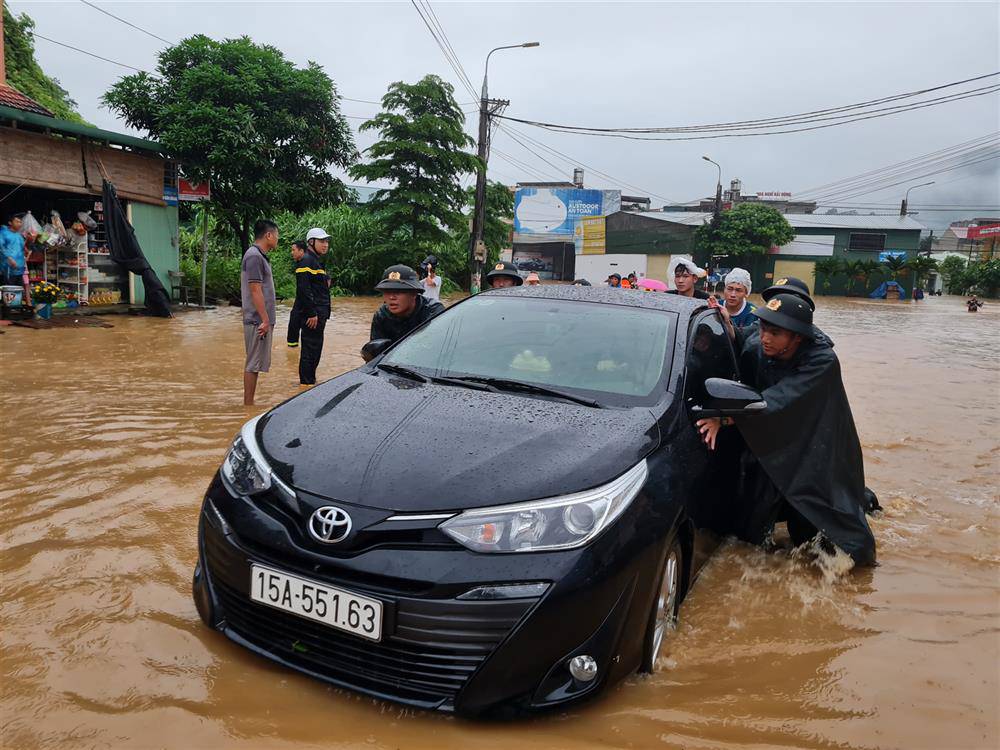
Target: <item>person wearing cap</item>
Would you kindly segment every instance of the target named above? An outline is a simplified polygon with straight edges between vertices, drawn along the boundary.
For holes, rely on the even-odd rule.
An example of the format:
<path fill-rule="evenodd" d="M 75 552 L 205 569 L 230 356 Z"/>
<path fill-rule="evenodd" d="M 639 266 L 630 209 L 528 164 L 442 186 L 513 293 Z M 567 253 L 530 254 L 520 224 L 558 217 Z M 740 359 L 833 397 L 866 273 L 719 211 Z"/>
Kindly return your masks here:
<path fill-rule="evenodd" d="M 775 280 L 773 284 L 762 291 L 761 295 L 765 303 L 778 294 L 791 294 L 800 298 L 806 302 L 812 311 L 815 311 L 815 303 L 810 293 L 808 286 L 805 281 L 794 277 L 782 277 Z"/>
<path fill-rule="evenodd" d="M 296 349 L 299 345 L 301 322 L 301 306 L 298 297 L 295 298 L 289 317 L 288 329 L 286 338 L 288 347 Z M 293 241 L 290 248 L 290 253 L 294 267 L 302 259 L 306 251 L 307 245 L 305 239 Z"/>
<path fill-rule="evenodd" d="M 698 419 L 697 428 L 706 444 L 712 450 L 720 427 L 736 424 L 748 448 L 742 460 L 743 502 L 736 524 L 738 536 L 757 545 L 768 541 L 775 523 L 785 519 L 792 542 L 798 546 L 816 538 L 823 547 L 832 543 L 850 555 L 858 566 L 875 564 L 875 540 L 864 513 L 871 506 L 864 480 L 863 456 L 850 405 L 843 384 L 839 362 L 831 344 L 813 324 L 813 301 L 799 289 L 796 293 L 771 293 L 766 304 L 756 310 L 760 325 L 734 330 L 725 307 L 716 306 L 740 352 L 741 379 L 759 390 L 766 406 L 752 416 Z"/>
<path fill-rule="evenodd" d="M 384 302 L 373 316 L 370 335 L 370 340 L 386 339 L 395 342 L 446 309 L 440 302 L 430 300 L 422 294 L 423 289 L 415 271 L 407 265 L 398 264 L 391 266 L 384 271 L 382 279 L 375 287 L 376 291 L 382 292 Z"/>
<path fill-rule="evenodd" d="M 613 273 L 608 276 L 607 281 L 607 286 L 614 288 L 621 288 L 621 277 L 618 273 Z"/>
<path fill-rule="evenodd" d="M 706 272 L 695 264 L 692 260 L 682 257 L 673 258 L 668 268 L 668 277 L 673 277 L 675 288 L 666 293 L 698 299 L 707 299 L 711 296 L 703 291 L 695 288 L 697 279 L 707 276 Z"/>
<path fill-rule="evenodd" d="M 746 299 L 752 288 L 751 278 L 749 272 L 741 268 L 733 268 L 725 277 L 724 299 L 726 308 L 729 313 L 733 325 L 737 328 L 742 328 L 756 321 L 755 306 Z"/>
<path fill-rule="evenodd" d="M 515 264 L 507 261 L 499 261 L 487 275 L 487 281 L 492 289 L 507 288 L 522 285 L 524 280 L 520 275 Z"/>
<path fill-rule="evenodd" d="M 300 304 L 299 317 L 301 321 L 301 349 L 299 367 L 300 385 L 313 385 L 316 381 L 316 372 L 322 353 L 326 323 L 331 313 L 328 278 L 321 259 L 328 252 L 330 235 L 320 227 L 308 230 L 306 238 L 306 248 L 302 257 L 296 264 L 296 304 Z"/>
<path fill-rule="evenodd" d="M 536 272 L 530 272 L 525 279 L 525 285 L 530 286 L 536 286 L 540 285 L 540 278 Z"/>

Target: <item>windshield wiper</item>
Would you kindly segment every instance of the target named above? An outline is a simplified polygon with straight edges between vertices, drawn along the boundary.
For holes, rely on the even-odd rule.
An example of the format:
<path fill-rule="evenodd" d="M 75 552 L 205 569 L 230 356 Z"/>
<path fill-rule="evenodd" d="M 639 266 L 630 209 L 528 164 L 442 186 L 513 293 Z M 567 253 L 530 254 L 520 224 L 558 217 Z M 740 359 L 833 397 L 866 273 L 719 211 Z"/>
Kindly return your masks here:
<path fill-rule="evenodd" d="M 420 373 L 405 367 L 388 363 L 381 362 L 375 366 L 379 369 L 415 380 L 422 383 L 428 383 L 430 379 L 426 376 Z"/>
<path fill-rule="evenodd" d="M 453 376 L 451 380 L 464 380 L 491 386 L 498 390 L 517 391 L 559 398 L 593 408 L 604 408 L 600 403 L 594 400 L 579 396 L 560 390 L 522 381 L 490 377 L 468 376 Z"/>

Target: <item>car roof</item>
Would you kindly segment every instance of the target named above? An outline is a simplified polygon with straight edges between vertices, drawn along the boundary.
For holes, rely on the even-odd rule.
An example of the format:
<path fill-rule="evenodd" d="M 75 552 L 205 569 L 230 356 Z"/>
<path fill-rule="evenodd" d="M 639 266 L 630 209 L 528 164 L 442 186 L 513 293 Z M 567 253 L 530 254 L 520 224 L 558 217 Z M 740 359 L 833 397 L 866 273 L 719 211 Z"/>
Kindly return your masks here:
<path fill-rule="evenodd" d="M 586 287 L 567 284 L 547 284 L 535 286 L 522 286 L 488 290 L 481 293 L 490 296 L 512 296 L 620 305 L 673 312 L 687 317 L 708 306 L 706 301 L 668 293 L 597 286 Z"/>

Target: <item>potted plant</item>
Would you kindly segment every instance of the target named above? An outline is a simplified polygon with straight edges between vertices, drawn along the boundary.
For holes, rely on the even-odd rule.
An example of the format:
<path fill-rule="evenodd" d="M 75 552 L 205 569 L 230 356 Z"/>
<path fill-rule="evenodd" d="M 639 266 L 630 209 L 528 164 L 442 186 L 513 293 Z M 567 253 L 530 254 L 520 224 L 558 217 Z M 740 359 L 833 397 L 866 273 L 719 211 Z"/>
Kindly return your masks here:
<path fill-rule="evenodd" d="M 32 300 L 35 304 L 35 311 L 39 318 L 44 319 L 50 319 L 52 314 L 52 303 L 57 301 L 60 297 L 61 291 L 57 285 L 43 281 L 35 284 L 32 288 Z"/>

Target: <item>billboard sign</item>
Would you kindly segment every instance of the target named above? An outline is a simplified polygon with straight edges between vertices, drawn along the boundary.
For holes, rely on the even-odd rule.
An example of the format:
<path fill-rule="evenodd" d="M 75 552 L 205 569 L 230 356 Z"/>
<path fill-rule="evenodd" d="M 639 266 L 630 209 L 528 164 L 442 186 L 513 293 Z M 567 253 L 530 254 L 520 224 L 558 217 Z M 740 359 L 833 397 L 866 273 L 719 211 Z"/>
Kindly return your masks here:
<path fill-rule="evenodd" d="M 515 195 L 514 220 L 514 230 L 517 242 L 574 242 L 577 235 L 577 227 L 584 216 L 605 216 L 621 209 L 621 192 L 616 190 L 607 191 L 570 188 L 536 188 L 526 187 L 518 189 Z"/>
<path fill-rule="evenodd" d="M 577 254 L 589 255 L 594 254 L 604 254 L 606 250 L 606 224 L 604 216 L 587 216 L 581 218 L 577 226 L 575 241 Z"/>
<path fill-rule="evenodd" d="M 972 226 L 968 228 L 967 238 L 974 240 L 986 238 L 1000 236 L 1000 224 L 992 224 L 988 225 Z"/>
<path fill-rule="evenodd" d="M 178 179 L 178 196 L 180 201 L 190 201 L 194 202 L 208 200 L 210 199 L 210 188 L 209 183 L 191 183 L 183 179 Z"/>
<path fill-rule="evenodd" d="M 905 260 L 907 257 L 907 252 L 898 250 L 888 250 L 879 253 L 878 260 L 880 263 L 884 263 L 891 257 L 897 257 Z"/>

